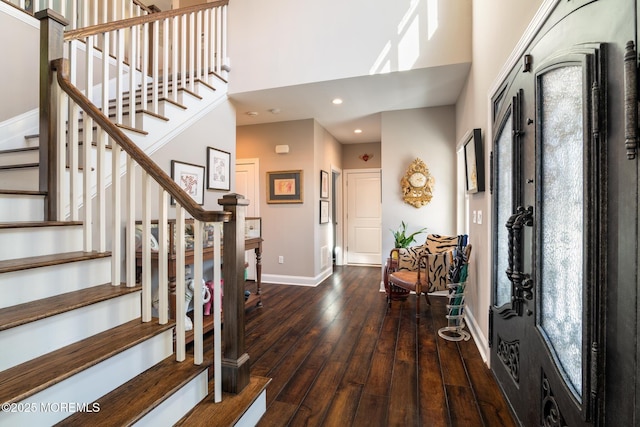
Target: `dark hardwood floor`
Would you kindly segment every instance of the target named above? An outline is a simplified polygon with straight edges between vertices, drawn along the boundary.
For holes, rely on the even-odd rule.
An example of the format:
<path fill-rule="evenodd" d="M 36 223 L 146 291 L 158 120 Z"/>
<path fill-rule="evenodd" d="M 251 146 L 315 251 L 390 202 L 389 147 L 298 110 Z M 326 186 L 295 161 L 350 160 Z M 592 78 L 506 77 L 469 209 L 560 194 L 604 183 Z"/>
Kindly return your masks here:
<path fill-rule="evenodd" d="M 307 287 L 263 284 L 263 308 L 251 308 L 246 314 L 246 343 L 251 362 L 251 374 L 273 378 L 267 389 L 267 410 L 258 426 L 291 426 L 310 425 L 333 426 L 483 426 L 490 427 L 515 425 L 508 408 L 491 373 L 483 362 L 473 341 L 454 343 L 439 338 L 436 330 L 446 325 L 445 312 L 446 297 L 431 297 L 432 306 L 421 303 L 423 316 L 417 325 L 415 317 L 415 297 L 411 297 L 405 302 L 395 302 L 388 311 L 384 293 L 379 293 L 381 271 L 379 267 L 338 267 L 333 275 L 317 287 Z"/>

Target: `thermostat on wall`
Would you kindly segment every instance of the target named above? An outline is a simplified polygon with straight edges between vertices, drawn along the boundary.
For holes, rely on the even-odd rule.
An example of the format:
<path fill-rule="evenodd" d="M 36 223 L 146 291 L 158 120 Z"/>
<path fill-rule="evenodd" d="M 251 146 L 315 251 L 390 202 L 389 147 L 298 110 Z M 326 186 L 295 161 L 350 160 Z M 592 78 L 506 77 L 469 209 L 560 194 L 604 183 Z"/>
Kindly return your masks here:
<path fill-rule="evenodd" d="M 285 154 L 289 152 L 289 146 L 287 145 L 277 145 L 275 148 L 275 152 L 279 154 Z"/>

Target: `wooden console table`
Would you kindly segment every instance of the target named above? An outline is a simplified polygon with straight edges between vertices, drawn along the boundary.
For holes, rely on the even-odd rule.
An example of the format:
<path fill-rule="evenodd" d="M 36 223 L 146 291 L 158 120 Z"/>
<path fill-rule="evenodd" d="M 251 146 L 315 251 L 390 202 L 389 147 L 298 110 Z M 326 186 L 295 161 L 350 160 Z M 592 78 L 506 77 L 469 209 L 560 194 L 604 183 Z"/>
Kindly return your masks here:
<path fill-rule="evenodd" d="M 254 250 L 256 257 L 256 289 L 245 302 L 245 309 L 253 306 L 258 307 L 262 307 L 261 292 L 261 276 L 262 268 L 261 263 L 262 245 L 263 239 L 260 237 L 245 239 L 245 250 Z M 167 270 L 169 283 L 169 318 L 175 319 L 176 296 L 175 291 L 177 258 L 175 253 L 169 253 Z M 136 275 L 137 281 L 140 281 L 142 268 L 142 255 L 140 251 L 136 251 Z M 203 317 L 203 332 L 206 333 L 213 329 L 213 314 Z M 214 254 L 213 247 L 205 247 L 203 250 L 203 260 L 212 260 Z M 194 250 L 185 250 L 185 265 L 193 264 L 194 260 Z M 191 342 L 193 339 L 193 331 L 186 331 L 186 342 Z M 152 262 L 158 262 L 158 252 L 152 252 L 151 257 Z"/>

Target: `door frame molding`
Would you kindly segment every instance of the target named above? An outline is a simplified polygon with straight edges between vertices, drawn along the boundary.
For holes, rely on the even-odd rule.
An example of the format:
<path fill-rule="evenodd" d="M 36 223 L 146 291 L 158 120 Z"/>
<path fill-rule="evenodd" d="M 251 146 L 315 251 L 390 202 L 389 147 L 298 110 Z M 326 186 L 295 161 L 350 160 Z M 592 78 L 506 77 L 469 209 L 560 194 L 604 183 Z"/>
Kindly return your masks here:
<path fill-rule="evenodd" d="M 235 167 L 239 164 L 252 164 L 256 167 L 256 172 L 254 176 L 254 185 L 259 198 L 260 193 L 260 187 L 259 183 L 260 179 L 259 158 L 237 158 L 235 162 Z M 254 207 L 257 218 L 260 216 L 260 205 L 261 201 L 258 197 L 257 203 L 254 204 Z"/>
<path fill-rule="evenodd" d="M 344 250 L 340 250 L 340 248 L 344 248 L 344 207 L 343 200 L 345 192 L 343 186 L 345 181 L 344 176 L 344 171 L 340 168 L 333 164 L 330 164 L 330 178 L 332 181 L 335 173 L 337 177 L 335 185 L 336 194 L 332 194 L 330 199 L 333 203 L 333 209 L 335 213 L 335 217 L 332 216 L 333 225 L 335 228 L 335 236 L 336 240 L 333 244 L 332 250 L 335 250 L 335 259 L 336 265 L 340 266 L 344 265 Z"/>
<path fill-rule="evenodd" d="M 523 54 L 549 16 L 561 0 L 545 0 L 536 13 L 520 39 L 507 59 L 488 91 L 488 104 L 492 107 L 491 100 L 500 90 L 505 80 L 517 62 L 521 60 Z M 492 111 L 491 107 L 487 111 Z"/>
<path fill-rule="evenodd" d="M 489 136 L 493 143 L 494 125 L 500 126 L 502 123 L 494 123 L 494 118 L 493 114 L 494 110 L 493 100 L 501 91 L 505 90 L 505 82 L 516 65 L 521 59 L 525 52 L 557 5 L 562 0 L 545 0 L 536 13 L 500 70 L 493 82 L 490 86 L 488 91 L 486 100 L 487 104 L 486 129 L 485 135 Z M 491 208 L 488 211 L 490 217 L 485 219 L 487 224 L 485 240 L 491 242 L 494 231 L 493 226 L 493 212 Z M 489 307 L 492 307 L 492 269 L 488 269 L 484 278 L 485 283 L 490 283 L 488 293 Z M 490 368 L 492 365 L 491 352 L 487 350 L 486 357 L 486 363 Z M 493 265 L 494 260 L 492 251 L 488 251 L 487 256 L 489 265 Z M 489 350 L 488 342 L 485 341 Z M 488 331 L 489 336 L 492 333 Z M 492 167 L 490 164 L 490 172 Z"/>

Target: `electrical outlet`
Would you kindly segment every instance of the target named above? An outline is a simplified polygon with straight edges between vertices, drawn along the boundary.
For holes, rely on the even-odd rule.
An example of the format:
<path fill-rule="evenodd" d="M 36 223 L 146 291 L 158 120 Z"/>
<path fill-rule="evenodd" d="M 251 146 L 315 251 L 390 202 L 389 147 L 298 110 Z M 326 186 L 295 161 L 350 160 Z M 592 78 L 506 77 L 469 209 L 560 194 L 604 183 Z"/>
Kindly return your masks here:
<path fill-rule="evenodd" d="M 472 223 L 474 223 L 474 225 L 477 221 L 477 213 L 474 209 L 474 211 L 472 211 Z"/>
<path fill-rule="evenodd" d="M 278 258 L 278 262 L 279 264 L 283 264 L 284 262 L 284 258 L 283 256 L 279 256 Z"/>
<path fill-rule="evenodd" d="M 478 211 L 477 212 L 477 222 L 478 224 L 482 224 L 482 211 L 480 210 Z"/>

